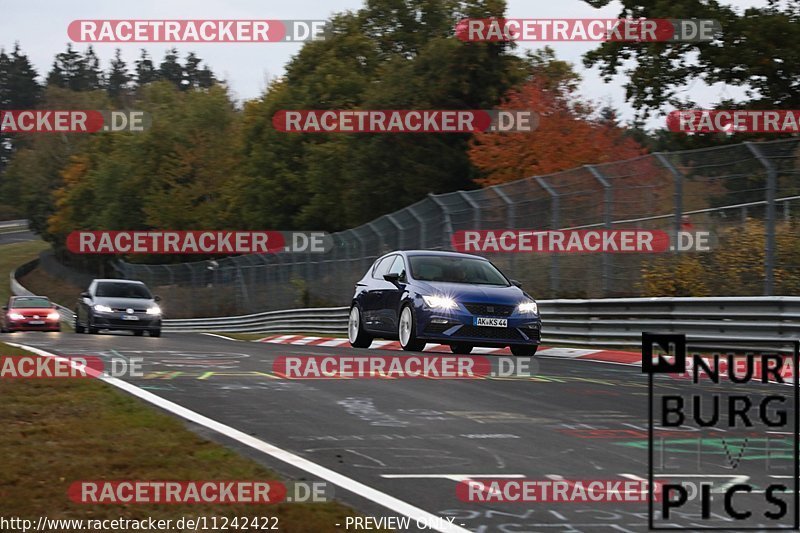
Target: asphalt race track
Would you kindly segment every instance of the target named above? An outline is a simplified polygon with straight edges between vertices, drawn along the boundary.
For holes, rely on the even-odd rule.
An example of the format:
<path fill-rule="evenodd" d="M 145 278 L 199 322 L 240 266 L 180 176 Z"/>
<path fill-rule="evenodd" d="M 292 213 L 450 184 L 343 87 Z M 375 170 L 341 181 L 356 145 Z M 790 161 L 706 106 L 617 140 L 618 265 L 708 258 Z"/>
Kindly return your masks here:
<path fill-rule="evenodd" d="M 143 358 L 145 376 L 125 381 L 244 432 L 438 516 L 449 517 L 464 530 L 482 532 L 635 532 L 647 530 L 647 503 L 606 502 L 532 503 L 463 502 L 456 497 L 457 482 L 464 477 L 626 480 L 648 477 L 647 425 L 648 415 L 648 380 L 639 367 L 563 359 L 537 358 L 536 376 L 505 379 L 455 380 L 415 379 L 285 380 L 272 376 L 272 362 L 279 355 L 377 354 L 373 351 L 235 341 L 207 335 L 165 333 L 163 338 L 135 337 L 129 334 L 18 333 L 0 336 L 3 341 L 19 343 L 60 354 Z M 715 479 L 735 478 L 783 477 L 792 470 L 780 458 L 780 441 L 772 442 L 774 463 L 765 470 L 750 452 L 756 442 L 763 445 L 767 432 L 762 429 L 718 433 L 732 438 L 723 446 L 701 447 L 687 438 L 668 447 L 658 457 L 667 476 L 684 480 L 704 477 L 703 472 L 724 472 Z M 291 478 L 315 479 L 283 462 L 228 440 L 204 428 L 193 427 L 196 431 L 233 447 Z M 337 498 L 372 516 L 397 516 L 389 508 L 337 487 Z M 682 380 L 658 377 L 657 389 L 676 390 L 689 386 Z M 698 512 L 677 512 L 672 519 L 689 529 Z M 727 446 L 743 435 L 752 448 Z M 759 495 L 753 495 L 753 504 L 770 510 Z M 781 385 L 750 385 L 750 392 L 763 393 L 759 389 Z M 713 509 L 716 515 L 720 498 L 715 497 Z"/>
<path fill-rule="evenodd" d="M 38 238 L 35 234 L 28 230 L 19 230 L 21 231 L 0 232 L 0 245 L 10 244 L 20 242 L 24 242 L 34 240 Z"/>

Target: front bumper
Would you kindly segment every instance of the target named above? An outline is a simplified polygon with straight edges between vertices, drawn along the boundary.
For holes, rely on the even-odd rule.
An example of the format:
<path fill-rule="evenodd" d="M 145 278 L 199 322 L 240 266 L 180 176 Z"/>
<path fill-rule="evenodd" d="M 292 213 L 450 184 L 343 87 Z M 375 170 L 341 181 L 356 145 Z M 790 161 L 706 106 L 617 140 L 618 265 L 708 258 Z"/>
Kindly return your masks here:
<path fill-rule="evenodd" d="M 22 320 L 11 320 L 7 321 L 6 328 L 9 332 L 24 331 L 60 331 L 60 320 L 34 320 L 34 322 L 44 322 L 41 324 L 32 324 L 30 319 L 26 319 Z"/>
<path fill-rule="evenodd" d="M 442 311 L 427 309 L 418 309 L 417 318 L 417 337 L 422 340 L 447 344 L 461 343 L 488 347 L 518 345 L 539 345 L 541 341 L 541 320 L 538 314 L 529 314 L 523 315 L 516 312 L 507 317 L 500 317 L 489 315 L 476 315 L 468 312 L 460 307 L 450 311 Z M 507 320 L 507 327 L 478 326 L 474 324 L 474 318 L 479 317 L 502 318 Z"/>
<path fill-rule="evenodd" d="M 149 315 L 145 313 L 125 314 L 116 312 L 108 313 L 101 313 L 95 312 L 93 319 L 93 326 L 99 329 L 120 330 L 140 330 L 161 329 L 161 316 L 157 315 Z"/>

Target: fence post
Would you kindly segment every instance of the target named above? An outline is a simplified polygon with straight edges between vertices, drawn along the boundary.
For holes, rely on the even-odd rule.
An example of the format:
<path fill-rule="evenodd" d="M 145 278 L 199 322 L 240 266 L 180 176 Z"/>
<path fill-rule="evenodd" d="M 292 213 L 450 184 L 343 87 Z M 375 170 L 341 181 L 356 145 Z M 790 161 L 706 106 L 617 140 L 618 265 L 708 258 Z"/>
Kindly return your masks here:
<path fill-rule="evenodd" d="M 667 158 L 663 153 L 659 152 L 654 154 L 661 164 L 671 172 L 673 176 L 675 185 L 674 192 L 674 226 L 676 239 L 682 227 L 683 205 L 683 175 Z"/>
<path fill-rule="evenodd" d="M 437 195 L 429 193 L 429 196 L 434 203 L 441 209 L 445 219 L 443 241 L 440 247 L 446 248 L 450 248 L 452 240 L 453 228 L 451 216 L 449 211 L 446 205 L 438 199 Z"/>
<path fill-rule="evenodd" d="M 551 229 L 555 230 L 560 228 L 560 196 L 553 187 L 548 184 L 542 177 L 536 176 L 532 178 L 551 196 Z M 557 297 L 557 294 L 560 289 L 560 274 L 559 257 L 557 253 L 551 253 L 551 266 L 550 281 L 552 296 L 553 298 Z"/>
<path fill-rule="evenodd" d="M 507 229 L 516 229 L 515 220 L 516 213 L 515 210 L 515 204 L 504 191 L 496 185 L 489 187 L 506 205 L 507 217 Z M 517 253 L 511 253 L 510 264 L 512 271 L 514 271 L 516 276 L 520 274 L 516 272 L 517 264 Z"/>
<path fill-rule="evenodd" d="M 405 233 L 404 229 L 397 221 L 393 214 L 387 214 L 386 216 L 389 221 L 397 228 L 398 237 L 397 239 L 398 249 L 404 249 L 406 244 Z"/>
<path fill-rule="evenodd" d="M 407 208 L 408 210 L 417 221 L 419 225 L 419 237 L 420 241 L 417 247 L 422 249 L 426 247 L 427 240 L 427 236 L 426 223 L 419 215 L 416 210 L 416 207 L 412 205 Z"/>
<path fill-rule="evenodd" d="M 745 142 L 745 144 L 767 171 L 766 204 L 766 230 L 765 263 L 764 296 L 772 296 L 774 289 L 774 272 L 775 250 L 776 246 L 775 237 L 775 229 L 776 218 L 775 199 L 777 176 L 777 171 L 772 163 L 761 151 L 756 145 L 750 142 Z"/>
<path fill-rule="evenodd" d="M 459 195 L 469 204 L 472 209 L 473 215 L 473 229 L 477 230 L 481 228 L 481 216 L 480 207 L 478 203 L 473 200 L 467 192 L 463 191 L 458 191 Z"/>
<path fill-rule="evenodd" d="M 584 165 L 600 184 L 604 189 L 604 206 L 603 211 L 604 227 L 608 230 L 612 229 L 613 193 L 613 189 L 611 184 L 596 166 L 592 165 Z M 605 297 L 609 296 L 612 273 L 612 264 L 613 258 L 607 250 L 602 253 L 602 289 Z"/>

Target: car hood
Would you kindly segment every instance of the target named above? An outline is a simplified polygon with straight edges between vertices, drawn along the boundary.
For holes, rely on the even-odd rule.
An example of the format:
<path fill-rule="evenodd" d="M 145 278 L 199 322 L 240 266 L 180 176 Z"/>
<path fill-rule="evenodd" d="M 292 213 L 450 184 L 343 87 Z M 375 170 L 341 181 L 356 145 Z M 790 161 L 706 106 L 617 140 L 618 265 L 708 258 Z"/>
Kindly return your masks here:
<path fill-rule="evenodd" d="M 133 298 L 107 297 L 95 297 L 91 302 L 96 305 L 99 304 L 108 306 L 112 308 L 124 308 L 145 309 L 154 306 L 155 302 L 151 299 Z"/>
<path fill-rule="evenodd" d="M 8 313 L 13 312 L 22 314 L 27 315 L 33 314 L 42 315 L 46 315 L 57 310 L 51 307 L 41 308 L 14 307 L 10 307 Z"/>
<path fill-rule="evenodd" d="M 418 281 L 414 283 L 422 294 L 438 295 L 443 294 L 452 297 L 458 301 L 474 303 L 490 303 L 516 305 L 528 297 L 521 289 L 513 285 L 508 287 L 438 282 L 424 282 Z"/>

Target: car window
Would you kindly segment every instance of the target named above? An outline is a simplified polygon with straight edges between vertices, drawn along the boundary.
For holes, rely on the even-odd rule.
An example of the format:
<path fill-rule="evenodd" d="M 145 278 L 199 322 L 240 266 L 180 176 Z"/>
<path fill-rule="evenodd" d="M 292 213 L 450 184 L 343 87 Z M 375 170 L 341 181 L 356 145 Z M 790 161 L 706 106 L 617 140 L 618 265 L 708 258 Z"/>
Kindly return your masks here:
<path fill-rule="evenodd" d="M 16 308 L 47 308 L 52 307 L 52 304 L 48 298 L 40 297 L 17 297 L 11 300 L 10 307 Z"/>
<path fill-rule="evenodd" d="M 393 262 L 393 259 L 398 256 L 393 255 L 384 258 L 378 263 L 373 271 L 373 278 L 378 279 L 383 279 L 383 277 L 388 271 Z"/>
<path fill-rule="evenodd" d="M 444 282 L 500 286 L 510 286 L 508 279 L 495 267 L 488 261 L 466 257 L 422 255 L 409 257 L 412 278 L 422 281 Z"/>
<path fill-rule="evenodd" d="M 143 284 L 107 282 L 97 284 L 95 296 L 103 297 L 133 298 L 138 299 L 151 299 L 152 296 L 147 288 Z"/>
<path fill-rule="evenodd" d="M 392 264 L 387 273 L 392 274 L 399 274 L 402 278 L 405 273 L 405 263 L 402 257 L 398 255 Z"/>

